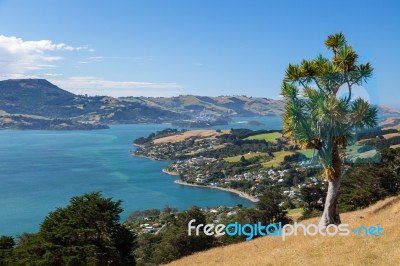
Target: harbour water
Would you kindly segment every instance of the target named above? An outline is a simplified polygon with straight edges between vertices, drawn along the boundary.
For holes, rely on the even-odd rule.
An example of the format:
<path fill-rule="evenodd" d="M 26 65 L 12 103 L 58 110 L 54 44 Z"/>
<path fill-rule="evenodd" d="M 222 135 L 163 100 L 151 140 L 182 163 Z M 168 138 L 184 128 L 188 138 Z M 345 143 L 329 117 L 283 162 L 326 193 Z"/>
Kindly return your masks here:
<path fill-rule="evenodd" d="M 134 157 L 129 154 L 136 148 L 131 144 L 134 139 L 171 126 L 167 124 L 136 124 L 134 125 L 115 125 L 106 130 L 84 131 L 43 131 L 39 130 L 19 131 L 0 131 L 0 235 L 15 235 L 27 232 L 36 232 L 46 215 L 58 207 L 63 207 L 67 205 L 71 197 L 94 191 L 101 191 L 104 196 L 123 201 L 123 212 L 121 218 L 125 219 L 131 211 L 155 208 L 162 208 L 166 205 L 183 210 L 195 205 L 199 206 L 236 205 L 252 206 L 253 203 L 232 193 L 212 189 L 181 186 L 174 183 L 176 177 L 164 174 L 161 170 L 171 162 L 155 161 L 144 158 Z M 281 127 L 280 117 L 262 117 L 260 118 L 236 118 L 236 122 L 232 124 L 214 128 L 238 128 L 243 127 L 255 129 L 276 129 Z M 249 126 L 245 124 L 246 120 L 256 120 L 265 124 L 262 126 Z"/>

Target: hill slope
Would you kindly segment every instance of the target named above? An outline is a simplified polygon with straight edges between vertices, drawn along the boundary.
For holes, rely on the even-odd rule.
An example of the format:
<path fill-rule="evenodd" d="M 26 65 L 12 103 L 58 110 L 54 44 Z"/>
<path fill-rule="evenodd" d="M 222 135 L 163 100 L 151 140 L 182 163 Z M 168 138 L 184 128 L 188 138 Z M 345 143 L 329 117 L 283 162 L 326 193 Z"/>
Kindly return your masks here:
<path fill-rule="evenodd" d="M 15 114 L 15 113 L 35 115 L 42 115 L 64 117 L 66 111 L 71 111 L 70 108 L 64 111 L 66 105 L 71 105 L 75 98 L 75 95 L 59 88 L 46 80 L 40 79 L 18 79 L 14 80 L 8 80 L 0 81 L 0 110 Z"/>
<path fill-rule="evenodd" d="M 169 265 L 237 265 L 399 265 L 400 257 L 400 229 L 399 225 L 400 217 L 400 196 L 383 200 L 363 210 L 342 214 L 342 222 L 350 224 L 350 228 L 363 225 L 367 226 L 380 225 L 383 229 L 383 236 L 378 237 L 353 235 L 328 237 L 317 236 L 313 237 L 293 236 L 284 241 L 278 237 L 266 237 L 225 247 L 216 248 L 189 256 L 173 262 Z M 304 224 L 317 223 L 319 219 L 315 218 L 303 222 Z"/>
<path fill-rule="evenodd" d="M 282 115 L 284 111 L 284 102 L 281 100 L 275 100 L 271 99 L 242 96 L 223 96 L 213 97 L 189 95 L 183 95 L 175 97 L 126 97 L 120 99 L 127 101 L 139 101 L 149 106 L 153 106 L 168 110 L 186 114 L 189 115 L 197 114 L 204 111 L 208 114 L 218 116 L 255 116 L 278 115 Z"/>
<path fill-rule="evenodd" d="M 188 95 L 184 95 L 173 97 L 129 97 L 115 98 L 107 96 L 100 96 L 90 97 L 74 94 L 64 90 L 43 79 L 15 79 L 0 81 L 0 128 L 49 128 L 46 121 L 40 118 L 33 120 L 26 119 L 26 116 L 37 116 L 54 119 L 69 119 L 86 124 L 141 123 L 153 123 L 174 122 L 186 120 L 193 121 L 215 120 L 215 124 L 222 124 L 230 120 L 225 117 L 236 116 L 253 116 L 282 115 L 284 111 L 284 102 L 280 100 L 242 96 L 221 96 L 215 97 Z M 400 112 L 393 108 L 383 107 L 379 109 L 382 114 L 389 114 L 396 117 Z M 26 115 L 23 119 L 13 117 L 12 115 Z M 4 113 L 12 116 L 4 117 Z"/>
<path fill-rule="evenodd" d="M 8 80 L 0 81 L 0 128 L 41 128 L 46 124 L 43 118 L 58 119 L 70 119 L 74 122 L 85 122 L 82 124 L 138 123 L 145 122 L 160 122 L 173 121 L 181 118 L 185 116 L 172 111 L 165 110 L 137 102 L 124 102 L 112 97 L 105 96 L 87 97 L 73 94 L 62 89 L 43 79 L 14 79 Z M 26 116 L 36 116 L 35 122 L 27 121 Z M 24 121 L 16 119 L 14 115 L 24 115 Z"/>

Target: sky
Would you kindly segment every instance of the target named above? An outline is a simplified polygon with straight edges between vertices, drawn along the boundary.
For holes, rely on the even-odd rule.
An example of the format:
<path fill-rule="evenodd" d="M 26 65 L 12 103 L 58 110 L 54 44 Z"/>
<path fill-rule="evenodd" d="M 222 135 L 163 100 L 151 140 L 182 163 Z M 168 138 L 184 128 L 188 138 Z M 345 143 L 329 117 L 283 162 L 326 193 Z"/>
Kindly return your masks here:
<path fill-rule="evenodd" d="M 323 44 L 329 34 L 344 32 L 348 42 L 360 54 L 360 63 L 371 62 L 374 68 L 374 75 L 366 90 L 375 101 L 383 104 L 400 107 L 400 88 L 397 81 L 400 71 L 400 3 L 396 1 L 314 1 L 196 0 L 88 1 L 70 0 L 0 0 L 0 79 L 17 78 L 45 78 L 62 88 L 77 94 L 121 96 L 171 96 L 189 94 L 213 96 L 224 95 L 244 95 L 278 99 L 283 76 L 288 63 L 298 63 L 303 59 L 314 59 L 319 53 L 331 58 L 330 53 Z"/>

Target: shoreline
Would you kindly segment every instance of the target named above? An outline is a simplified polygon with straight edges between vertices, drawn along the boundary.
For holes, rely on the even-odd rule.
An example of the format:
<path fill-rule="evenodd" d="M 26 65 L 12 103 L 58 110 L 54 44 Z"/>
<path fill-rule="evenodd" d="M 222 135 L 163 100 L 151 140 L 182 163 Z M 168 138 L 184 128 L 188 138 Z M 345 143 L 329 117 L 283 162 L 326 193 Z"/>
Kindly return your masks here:
<path fill-rule="evenodd" d="M 180 175 L 176 172 L 171 172 L 167 170 L 165 169 L 166 168 L 162 169 L 162 172 L 169 175 L 175 176 L 179 176 Z"/>
<path fill-rule="evenodd" d="M 227 192 L 233 193 L 237 195 L 254 203 L 258 202 L 260 200 L 253 196 L 241 191 L 235 189 L 229 188 L 225 188 L 214 186 L 209 186 L 193 184 L 189 183 L 179 180 L 175 180 L 174 183 L 180 185 L 195 187 L 207 188 L 212 189 L 216 189 Z M 161 170 L 163 173 L 174 176 L 178 176 L 180 175 L 176 172 L 171 172 L 167 170 L 165 168 Z M 147 156 L 139 155 L 132 153 L 133 157 L 134 156 L 145 158 L 152 160 L 157 160 Z M 134 144 L 134 146 L 139 146 L 141 145 Z"/>
<path fill-rule="evenodd" d="M 179 180 L 175 180 L 174 183 L 181 185 L 195 187 L 208 188 L 212 189 L 216 189 L 232 193 L 236 194 L 241 197 L 246 199 L 254 203 L 258 202 L 260 200 L 244 192 L 229 188 L 225 188 L 214 186 L 209 186 L 193 184 L 189 183 Z M 165 173 L 167 173 L 166 171 Z"/>
<path fill-rule="evenodd" d="M 160 160 L 156 158 L 154 158 L 147 156 L 139 154 L 134 153 L 138 150 L 132 151 L 131 149 L 130 155 L 134 157 L 146 158 L 147 159 L 155 161 L 162 161 L 164 160 Z M 141 145 L 133 143 L 132 146 L 142 148 L 145 146 L 143 145 Z"/>

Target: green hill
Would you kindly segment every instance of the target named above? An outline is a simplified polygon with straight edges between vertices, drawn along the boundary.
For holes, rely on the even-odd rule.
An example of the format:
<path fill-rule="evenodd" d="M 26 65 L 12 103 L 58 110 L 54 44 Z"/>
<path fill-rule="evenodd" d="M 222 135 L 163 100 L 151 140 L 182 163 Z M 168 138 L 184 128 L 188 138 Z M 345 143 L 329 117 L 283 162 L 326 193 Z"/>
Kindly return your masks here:
<path fill-rule="evenodd" d="M 139 101 L 144 103 L 149 106 L 155 106 L 163 109 L 177 112 L 189 115 L 197 114 L 204 112 L 209 115 L 222 116 L 256 116 L 279 115 L 283 115 L 284 101 L 264 98 L 258 98 L 243 96 L 221 96 L 215 97 L 186 95 L 182 95 L 175 97 L 124 97 L 119 99 L 126 101 L 137 102 Z"/>
<path fill-rule="evenodd" d="M 220 118 L 224 121 L 229 121 L 225 117 L 238 116 L 257 116 L 282 115 L 284 110 L 284 102 L 280 100 L 242 96 L 221 96 L 215 97 L 188 95 L 182 95 L 174 97 L 127 97 L 115 98 L 107 96 L 100 96 L 90 97 L 74 94 L 62 89 L 43 79 L 14 79 L 0 81 L 0 129 L 5 128 L 50 128 L 41 126 L 46 122 L 40 118 L 36 118 L 34 122 L 28 119 L 16 119 L 9 115 L 39 116 L 48 119 L 69 119 L 73 122 L 78 122 L 95 125 L 100 124 L 127 123 L 155 123 L 189 121 L 197 121 L 199 116 L 216 120 Z M 381 113 L 388 112 L 392 115 L 397 115 L 398 110 L 382 106 Z"/>
<path fill-rule="evenodd" d="M 17 79 L 0 81 L 0 128 L 30 129 L 34 128 L 41 129 L 50 129 L 53 127 L 43 126 L 47 123 L 46 119 L 67 119 L 72 121 L 63 121 L 62 124 L 73 124 L 77 122 L 88 125 L 108 124 L 117 123 L 143 123 L 150 122 L 159 123 L 172 121 L 188 117 L 178 113 L 154 107 L 138 102 L 126 102 L 112 97 L 104 96 L 88 97 L 80 95 L 76 95 L 59 88 L 46 80 L 40 79 Z M 77 125 L 80 130 L 82 125 Z M 31 116 L 37 116 L 33 120 Z M 67 128 L 74 129 L 74 126 Z M 89 126 L 91 130 L 94 127 Z"/>

